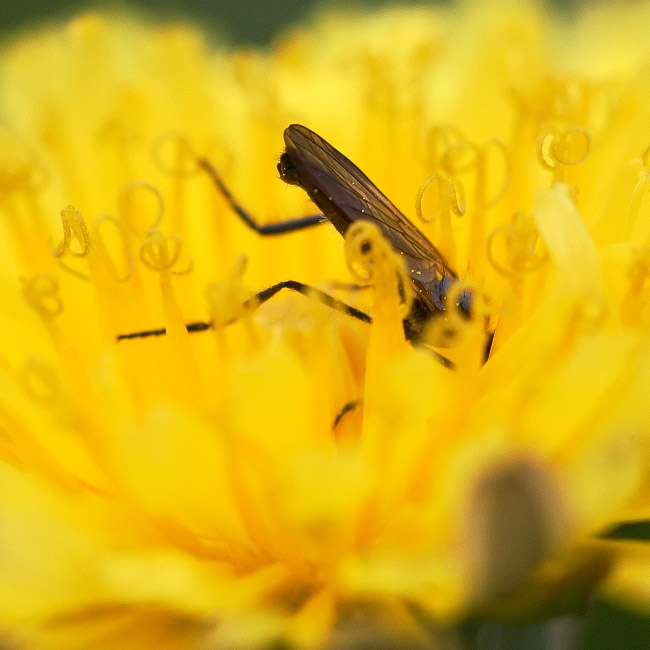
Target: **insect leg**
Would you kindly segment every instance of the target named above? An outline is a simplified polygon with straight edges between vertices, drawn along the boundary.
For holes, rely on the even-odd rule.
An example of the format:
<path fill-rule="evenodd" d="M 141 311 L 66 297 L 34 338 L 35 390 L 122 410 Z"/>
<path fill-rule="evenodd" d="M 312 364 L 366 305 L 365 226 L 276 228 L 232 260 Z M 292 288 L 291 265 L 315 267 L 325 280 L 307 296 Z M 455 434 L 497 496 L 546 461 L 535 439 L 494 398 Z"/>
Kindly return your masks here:
<path fill-rule="evenodd" d="M 256 301 L 260 304 L 264 303 L 280 291 L 286 288 L 317 299 L 329 307 L 342 312 L 358 320 L 368 323 L 372 322 L 371 316 L 339 300 L 320 290 L 297 281 L 287 280 L 278 283 L 261 291 L 248 301 Z"/>
<path fill-rule="evenodd" d="M 156 336 L 164 336 L 167 332 L 166 328 L 159 328 L 157 329 L 148 330 L 117 335 L 115 340 L 119 341 L 139 338 L 146 338 Z M 193 333 L 205 331 L 212 327 L 212 323 L 208 322 L 195 322 L 186 324 L 186 329 L 188 333 Z"/>
<path fill-rule="evenodd" d="M 208 173 L 212 180 L 229 204 L 232 209 L 242 220 L 247 226 L 261 235 L 270 236 L 283 234 L 317 225 L 328 220 L 323 214 L 311 215 L 276 223 L 260 225 L 239 203 L 232 194 L 221 178 L 214 166 L 206 159 L 199 159 L 197 164 Z"/>
<path fill-rule="evenodd" d="M 350 283 L 338 281 L 329 281 L 326 286 L 336 290 L 354 292 L 366 290 L 371 288 L 371 285 L 362 285 L 355 283 Z"/>
<path fill-rule="evenodd" d="M 372 318 L 367 314 L 339 300 L 320 290 L 296 281 L 290 280 L 280 282 L 260 292 L 250 299 L 252 301 L 258 300 L 258 304 L 262 304 L 271 298 L 280 291 L 286 288 L 297 292 L 303 295 L 313 297 L 319 300 L 329 307 L 336 310 L 344 313 L 363 322 L 372 323 Z M 450 369 L 455 369 L 455 364 L 444 356 L 431 348 L 427 346 L 426 348 L 440 364 Z"/>
<path fill-rule="evenodd" d="M 345 404 L 336 416 L 333 422 L 332 430 L 335 430 L 343 418 L 349 413 L 353 411 L 361 405 L 361 400 L 354 400 Z"/>
<path fill-rule="evenodd" d="M 257 300 L 258 304 L 262 304 L 271 298 L 280 291 L 285 288 L 295 291 L 303 295 L 313 297 L 319 300 L 329 307 L 346 314 L 363 322 L 372 323 L 372 318 L 367 314 L 317 289 L 296 281 L 288 280 L 279 283 L 261 291 L 249 300 Z M 449 369 L 454 369 L 455 365 L 452 361 L 428 346 L 426 348 L 440 364 Z"/>
<path fill-rule="evenodd" d="M 371 316 L 339 300 L 320 290 L 300 282 L 289 280 L 278 283 L 259 292 L 244 303 L 247 307 L 257 307 L 270 299 L 283 289 L 293 290 L 306 296 L 312 296 L 331 308 L 342 312 L 358 320 L 368 323 L 372 322 Z M 166 327 L 155 329 L 116 335 L 117 342 L 124 340 L 162 336 L 167 333 Z M 212 328 L 213 324 L 209 322 L 193 322 L 186 325 L 186 330 L 190 333 L 202 332 Z M 225 325 L 232 324 L 234 320 Z"/>
<path fill-rule="evenodd" d="M 486 363 L 490 357 L 491 352 L 494 339 L 494 332 L 490 332 L 487 336 L 484 348 L 483 363 Z"/>

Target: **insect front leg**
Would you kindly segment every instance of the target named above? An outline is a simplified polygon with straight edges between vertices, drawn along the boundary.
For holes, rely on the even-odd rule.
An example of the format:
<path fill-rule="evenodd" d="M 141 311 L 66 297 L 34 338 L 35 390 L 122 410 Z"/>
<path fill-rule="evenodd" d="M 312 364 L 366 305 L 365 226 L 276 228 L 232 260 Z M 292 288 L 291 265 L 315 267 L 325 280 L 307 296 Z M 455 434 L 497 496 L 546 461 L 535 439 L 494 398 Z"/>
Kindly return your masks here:
<path fill-rule="evenodd" d="M 241 205 L 232 194 L 212 164 L 206 159 L 200 159 L 197 164 L 206 171 L 231 208 L 249 228 L 261 235 L 266 236 L 280 235 L 304 229 L 324 223 L 328 219 L 322 214 L 318 214 L 301 217 L 276 223 L 260 225 L 254 217 L 246 210 Z"/>

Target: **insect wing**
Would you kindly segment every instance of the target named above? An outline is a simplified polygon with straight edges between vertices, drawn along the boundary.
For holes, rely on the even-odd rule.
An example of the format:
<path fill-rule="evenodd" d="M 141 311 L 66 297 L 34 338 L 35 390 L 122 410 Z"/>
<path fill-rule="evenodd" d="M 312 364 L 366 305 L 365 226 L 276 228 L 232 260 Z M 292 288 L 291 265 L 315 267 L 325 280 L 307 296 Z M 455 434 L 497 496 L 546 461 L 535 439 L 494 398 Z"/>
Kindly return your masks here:
<path fill-rule="evenodd" d="M 392 203 L 357 166 L 317 134 L 303 126 L 293 124 L 285 130 L 286 151 L 295 167 L 302 186 L 340 233 L 344 234 L 350 224 L 358 220 L 367 220 L 376 224 L 397 252 L 404 257 L 405 265 L 410 274 L 419 296 L 427 305 L 431 312 L 439 310 L 431 295 L 433 283 L 445 276 L 457 279 L 457 274 L 448 267 L 442 255 L 436 248 Z"/>

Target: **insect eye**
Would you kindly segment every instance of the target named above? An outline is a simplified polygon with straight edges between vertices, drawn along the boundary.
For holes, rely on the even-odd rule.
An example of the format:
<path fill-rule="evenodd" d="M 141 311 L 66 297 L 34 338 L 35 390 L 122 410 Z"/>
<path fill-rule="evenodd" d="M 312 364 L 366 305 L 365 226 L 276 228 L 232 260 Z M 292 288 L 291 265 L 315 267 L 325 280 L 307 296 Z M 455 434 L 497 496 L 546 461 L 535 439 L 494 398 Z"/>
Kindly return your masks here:
<path fill-rule="evenodd" d="M 360 252 L 364 255 L 369 254 L 372 249 L 372 244 L 369 240 L 365 240 L 361 243 L 360 248 Z"/>
<path fill-rule="evenodd" d="M 299 185 L 298 175 L 292 161 L 286 152 L 281 155 L 281 156 L 277 166 L 278 171 L 281 179 L 285 182 L 292 185 Z"/>

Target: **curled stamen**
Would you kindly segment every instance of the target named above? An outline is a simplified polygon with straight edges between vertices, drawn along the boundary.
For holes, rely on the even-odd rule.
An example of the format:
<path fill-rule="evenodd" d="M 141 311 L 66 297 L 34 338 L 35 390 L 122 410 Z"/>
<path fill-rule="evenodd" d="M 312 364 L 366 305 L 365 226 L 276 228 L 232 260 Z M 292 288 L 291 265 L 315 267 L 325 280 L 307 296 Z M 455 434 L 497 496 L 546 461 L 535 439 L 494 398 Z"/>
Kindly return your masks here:
<path fill-rule="evenodd" d="M 158 227 L 162 220 L 164 212 L 164 200 L 160 191 L 153 184 L 141 181 L 126 184 L 122 187 L 118 201 L 118 209 L 119 215 L 130 232 L 137 236 L 141 236 L 149 231 Z M 143 222 L 144 226 L 138 227 Z"/>
<path fill-rule="evenodd" d="M 73 205 L 69 205 L 61 211 L 61 215 L 63 231 L 63 239 L 57 247 L 53 247 L 50 239 L 50 249 L 52 254 L 57 258 L 61 258 L 64 254 L 68 254 L 74 257 L 83 257 L 87 255 L 91 244 L 91 237 L 86 223 L 81 213 Z M 73 237 L 79 243 L 80 250 L 72 250 Z"/>
<path fill-rule="evenodd" d="M 97 252 L 101 257 L 104 263 L 105 268 L 112 280 L 119 283 L 127 281 L 131 277 L 134 266 L 134 261 L 128 233 L 122 221 L 111 215 L 103 214 L 98 217 L 95 222 L 93 228 L 93 239 L 95 243 Z M 109 253 L 109 246 L 112 250 L 116 246 L 112 241 L 110 245 L 106 241 L 104 224 L 112 224 L 116 230 L 119 240 L 119 246 L 121 250 L 121 256 L 124 262 L 124 271 L 119 272 L 116 264 Z"/>
<path fill-rule="evenodd" d="M 539 234 L 532 219 L 521 212 L 517 211 L 513 215 L 512 221 L 493 230 L 488 236 L 486 246 L 486 252 L 488 260 L 497 271 L 503 275 L 510 276 L 533 272 L 543 265 L 548 258 L 548 253 L 545 249 L 541 252 L 536 253 L 536 249 L 539 239 Z M 502 238 L 509 267 L 505 266 L 498 261 L 494 251 L 497 241 Z"/>
<path fill-rule="evenodd" d="M 194 261 L 190 258 L 187 262 L 187 266 L 181 270 L 172 270 L 172 276 L 181 276 L 189 274 L 193 271 L 194 267 Z"/>
<path fill-rule="evenodd" d="M 160 135 L 153 144 L 152 154 L 154 162 L 162 171 L 169 175 L 179 178 L 189 177 L 197 174 L 200 170 L 197 162 L 198 158 L 190 141 L 183 135 L 179 133 L 168 132 Z"/>
<path fill-rule="evenodd" d="M 441 166 L 451 177 L 477 167 L 477 161 L 480 155 L 479 147 L 474 143 L 467 141 L 461 141 L 445 151 L 440 160 Z"/>
<path fill-rule="evenodd" d="M 458 140 L 444 149 L 437 157 L 435 165 L 443 171 L 434 173 L 426 179 L 419 188 L 416 200 L 416 211 L 419 217 L 427 223 L 435 220 L 447 203 L 457 216 L 464 214 L 466 209 L 464 187 L 458 177 L 469 172 L 475 176 L 478 204 L 485 208 L 491 207 L 497 203 L 506 191 L 511 176 L 510 165 L 510 156 L 504 143 L 496 139 L 490 140 L 482 147 L 463 139 L 458 131 Z M 494 148 L 501 154 L 503 161 L 503 178 L 491 198 L 485 198 L 487 180 L 487 167 L 488 153 Z M 422 216 L 422 196 L 428 187 L 434 180 L 437 182 L 440 208 L 435 211 L 433 217 L 426 219 Z"/>
<path fill-rule="evenodd" d="M 546 169 L 553 171 L 559 166 L 573 166 L 581 164 L 589 156 L 591 145 L 591 136 L 586 130 L 580 127 L 562 127 L 555 125 L 551 125 L 541 131 L 537 143 L 537 156 L 539 161 Z"/>
<path fill-rule="evenodd" d="M 589 154 L 591 145 L 591 136 L 585 129 L 574 127 L 565 131 L 560 137 L 553 139 L 551 150 L 554 157 L 557 162 L 563 165 L 572 166 L 580 164 L 586 159 Z"/>
<path fill-rule="evenodd" d="M 445 211 L 450 209 L 456 216 L 463 216 L 466 210 L 464 191 L 462 184 L 441 173 L 434 172 L 427 177 L 420 185 L 416 193 L 415 206 L 415 210 L 418 217 L 423 223 L 430 223 L 438 219 Z M 431 217 L 425 217 L 422 208 L 422 202 L 424 194 L 428 188 L 435 181 L 438 191 L 438 206 Z"/>
<path fill-rule="evenodd" d="M 59 287 L 55 278 L 48 274 L 40 274 L 29 278 L 22 278 L 22 284 L 23 294 L 28 304 L 42 316 L 47 318 L 51 318 L 60 314 L 63 310 L 63 303 L 59 293 Z"/>
<path fill-rule="evenodd" d="M 182 247 L 180 238 L 175 234 L 165 237 L 158 229 L 152 229 L 147 232 L 144 242 L 140 245 L 139 256 L 144 265 L 151 270 L 159 272 L 170 271 L 179 259 Z"/>
<path fill-rule="evenodd" d="M 410 278 L 404 266 L 402 259 L 392 248 L 383 236 L 378 227 L 368 221 L 357 221 L 350 226 L 345 236 L 345 244 L 346 262 L 350 272 L 356 280 L 362 283 L 371 283 L 376 289 L 379 284 L 392 281 L 396 276 L 400 300 L 405 316 L 408 311 L 412 302 L 411 283 Z"/>
<path fill-rule="evenodd" d="M 385 241 L 377 228 L 368 222 L 363 221 L 355 223 L 349 227 L 345 237 L 345 248 L 347 267 L 356 280 L 364 283 L 372 280 L 377 262 L 388 255 L 388 250 Z"/>
<path fill-rule="evenodd" d="M 437 125 L 430 128 L 425 135 L 425 161 L 428 166 L 433 167 L 441 166 L 441 161 L 446 152 L 453 147 L 457 146 L 464 138 L 460 130 L 454 126 L 450 125 Z"/>

